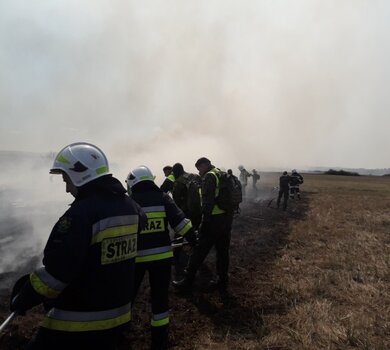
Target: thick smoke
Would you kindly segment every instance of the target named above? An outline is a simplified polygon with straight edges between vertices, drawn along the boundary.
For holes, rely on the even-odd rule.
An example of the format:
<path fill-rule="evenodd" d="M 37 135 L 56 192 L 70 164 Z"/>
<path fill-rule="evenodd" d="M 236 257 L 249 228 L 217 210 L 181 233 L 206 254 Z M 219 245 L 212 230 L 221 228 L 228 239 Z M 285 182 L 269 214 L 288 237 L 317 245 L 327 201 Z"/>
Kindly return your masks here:
<path fill-rule="evenodd" d="M 45 243 L 50 233 L 52 227 L 59 217 L 67 208 L 67 204 L 72 200 L 64 191 L 65 187 L 60 176 L 55 177 L 48 174 L 52 160 L 49 155 L 42 155 L 31 153 L 9 152 L 0 152 L 0 162 L 2 170 L 2 175 L 0 183 L 0 195 L 1 201 L 0 222 L 2 229 L 0 233 L 0 273 L 17 271 L 24 267 L 30 270 L 38 263 Z"/>
<path fill-rule="evenodd" d="M 110 0 L 81 0 L 45 1 L 1 0 L 0 5 L 0 71 L 0 150 L 46 153 L 58 151 L 67 144 L 78 141 L 92 142 L 102 148 L 108 156 L 114 175 L 123 181 L 130 170 L 141 163 L 151 167 L 159 183 L 163 181 L 162 166 L 180 161 L 188 171 L 195 172 L 194 162 L 205 155 L 217 166 L 237 172 L 237 165 L 242 164 L 248 169 L 299 169 L 318 166 L 341 167 L 388 167 L 388 155 L 380 150 L 389 148 L 389 121 L 390 101 L 387 96 L 389 89 L 389 2 L 382 0 L 328 0 L 266 1 L 246 0 L 245 3 L 229 0 L 183 2 L 178 0 L 138 1 Z M 9 268 L 27 248 L 39 252 L 52 226 L 71 200 L 58 178 L 51 182 L 48 173 L 49 159 L 26 159 L 18 163 L 8 162 L 1 179 L 2 220 L 15 220 L 24 234 L 13 241 L 8 255 L 9 237 L 2 241 L 0 269 Z"/>
<path fill-rule="evenodd" d="M 348 0 L 342 1 L 246 1 L 245 6 L 235 1 L 197 1 L 190 4 L 176 0 L 150 1 L 40 1 L 4 1 L 0 3 L 0 38 L 3 50 L 0 57 L 3 76 L 0 83 L 1 115 L 4 120 L 0 132 L 1 148 L 12 150 L 56 151 L 69 142 L 84 140 L 95 143 L 111 153 L 115 161 L 125 162 L 123 173 L 134 164 L 148 162 L 158 170 L 162 164 L 180 160 L 191 165 L 200 155 L 207 155 L 218 165 L 234 166 L 243 162 L 248 167 L 302 168 L 312 166 L 385 167 L 387 160 L 377 149 L 388 147 L 388 121 L 389 101 L 386 94 L 389 87 L 389 4 L 385 1 Z"/>

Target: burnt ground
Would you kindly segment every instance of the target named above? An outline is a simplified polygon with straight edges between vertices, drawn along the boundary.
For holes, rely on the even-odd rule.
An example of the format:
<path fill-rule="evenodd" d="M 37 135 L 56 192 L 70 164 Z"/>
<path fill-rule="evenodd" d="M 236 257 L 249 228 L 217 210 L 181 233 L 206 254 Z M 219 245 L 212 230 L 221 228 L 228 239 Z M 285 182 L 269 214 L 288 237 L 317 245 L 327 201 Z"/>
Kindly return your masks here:
<path fill-rule="evenodd" d="M 171 308 L 170 325 L 170 345 L 172 349 L 261 349 L 261 340 L 269 331 L 264 323 L 264 315 L 283 315 L 288 307 L 278 295 L 277 281 L 279 272 L 273 269 L 275 260 L 280 257 L 287 242 L 290 223 L 297 220 L 303 220 L 308 206 L 308 198 L 304 196 L 301 201 L 289 201 L 289 207 L 286 212 L 276 208 L 276 191 L 270 187 L 262 192 L 258 199 L 249 199 L 242 205 L 241 213 L 234 220 L 232 233 L 230 271 L 230 283 L 228 293 L 222 293 L 217 290 L 209 290 L 208 283 L 215 270 L 215 254 L 211 252 L 198 274 L 193 293 L 186 295 L 178 293 L 171 286 L 170 303 Z M 146 282 L 142 287 L 135 303 L 132 323 L 121 345 L 120 349 L 148 349 L 150 345 L 149 323 L 150 312 L 148 288 Z M 0 350 L 21 350 L 36 330 L 43 315 L 43 308 L 37 307 L 23 317 L 18 317 L 0 336 Z M 0 321 L 2 322 L 9 314 L 8 308 L 10 288 L 0 288 Z M 0 284 L 4 281 L 7 276 L 0 275 Z M 17 278 L 18 272 L 11 276 Z"/>

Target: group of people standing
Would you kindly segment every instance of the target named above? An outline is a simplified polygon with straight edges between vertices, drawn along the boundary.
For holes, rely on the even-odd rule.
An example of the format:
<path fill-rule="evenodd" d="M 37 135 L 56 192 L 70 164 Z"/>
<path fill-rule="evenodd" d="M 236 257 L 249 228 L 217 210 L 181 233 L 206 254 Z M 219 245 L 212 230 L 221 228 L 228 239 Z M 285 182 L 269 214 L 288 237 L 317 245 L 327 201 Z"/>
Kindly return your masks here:
<path fill-rule="evenodd" d="M 199 174 L 187 173 L 181 163 L 164 167 L 165 180 L 160 187 L 155 182 L 155 177 L 151 169 L 144 165 L 131 169 L 125 181 L 127 188 L 110 173 L 108 161 L 102 150 L 92 144 L 81 142 L 68 145 L 58 153 L 50 170 L 50 174 L 61 174 L 66 186 L 66 191 L 75 198 L 69 208 L 60 218 L 54 226 L 44 249 L 43 266 L 22 277 L 15 283 L 11 297 L 10 309 L 18 315 L 23 315 L 34 306 L 42 304 L 48 312 L 39 330 L 28 346 L 27 350 L 66 349 L 116 349 L 120 338 L 128 328 L 131 318 L 131 311 L 144 276 L 148 273 L 150 287 L 151 313 L 151 349 L 166 349 L 168 342 L 169 316 L 169 292 L 172 264 L 177 268 L 173 285 L 179 292 L 188 292 L 192 290 L 198 270 L 213 247 L 216 251 L 216 277 L 209 281 L 210 286 L 226 293 L 229 280 L 229 251 L 234 210 L 223 208 L 222 203 L 217 201 L 223 176 L 235 177 L 230 169 L 225 174 L 206 157 L 199 158 L 194 164 Z M 283 195 L 285 210 L 288 196 L 300 196 L 299 187 L 304 178 L 294 170 L 290 176 L 285 171 L 280 178 L 278 206 Z M 253 189 L 257 190 L 256 183 L 261 177 L 255 169 L 251 174 L 240 165 L 240 180 L 244 196 L 249 177 L 253 178 Z M 189 245 L 193 248 L 185 265 L 181 264 L 182 251 L 173 249 L 172 239 Z"/>
<path fill-rule="evenodd" d="M 279 191 L 277 201 L 277 206 L 279 209 L 281 200 L 283 197 L 283 208 L 284 212 L 287 208 L 288 199 L 295 199 L 296 196 L 298 200 L 301 198 L 300 194 L 300 190 L 299 186 L 304 182 L 303 176 L 293 169 L 290 176 L 287 171 L 283 172 L 279 179 Z"/>
<path fill-rule="evenodd" d="M 119 339 L 128 326 L 131 319 L 131 310 L 146 272 L 149 276 L 152 312 L 150 325 L 152 349 L 166 349 L 168 340 L 169 318 L 168 291 L 171 281 L 171 268 L 175 253 L 172 248 L 172 230 L 175 237 L 187 241 L 193 250 L 182 276 L 173 281 L 174 287 L 183 292 L 190 291 L 194 283 L 197 271 L 213 246 L 216 250 L 216 277 L 209 284 L 225 291 L 228 285 L 229 251 L 233 213 L 218 206 L 216 199 L 218 194 L 221 171 L 205 157 L 200 158 L 194 163 L 200 175 L 187 173 L 179 162 L 166 169 L 166 178 L 161 188 L 155 184 L 155 176 L 147 166 L 138 166 L 130 171 L 125 181 L 127 189 L 110 173 L 108 161 L 102 150 L 92 144 L 81 142 L 68 145 L 58 153 L 50 170 L 50 174 L 61 174 L 66 185 L 66 191 L 75 198 L 69 209 L 63 214 L 54 226 L 44 249 L 43 266 L 18 280 L 13 287 L 10 310 L 21 316 L 34 306 L 43 304 L 48 312 L 39 330 L 28 346 L 27 350 L 64 349 L 116 349 Z M 194 200 L 188 201 L 188 195 L 193 192 L 189 184 L 194 184 L 197 192 L 199 204 L 193 206 Z"/>
<path fill-rule="evenodd" d="M 244 200 L 247 197 L 246 188 L 248 184 L 248 178 L 252 176 L 252 189 L 254 196 L 256 196 L 258 190 L 257 186 L 257 182 L 260 180 L 260 176 L 259 172 L 255 169 L 252 170 L 252 173 L 248 172 L 243 165 L 239 165 L 238 168 L 239 172 L 239 178 L 242 188 L 243 196 Z"/>

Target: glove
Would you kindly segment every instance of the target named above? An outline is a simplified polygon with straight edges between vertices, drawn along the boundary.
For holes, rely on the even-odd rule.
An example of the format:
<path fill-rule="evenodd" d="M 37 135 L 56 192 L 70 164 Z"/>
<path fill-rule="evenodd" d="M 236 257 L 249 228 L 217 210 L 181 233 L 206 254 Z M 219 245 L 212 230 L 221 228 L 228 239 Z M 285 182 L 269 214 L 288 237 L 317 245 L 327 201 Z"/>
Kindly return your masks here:
<path fill-rule="evenodd" d="M 19 315 L 25 315 L 26 311 L 39 304 L 43 302 L 46 298 L 36 292 L 32 286 L 29 279 L 29 275 L 26 275 L 16 282 L 13 291 L 11 298 L 10 305 L 10 310 L 17 313 Z M 24 280 L 24 285 L 21 284 Z"/>
<path fill-rule="evenodd" d="M 24 285 L 29 279 L 30 275 L 29 274 L 25 274 L 27 275 L 24 275 L 17 280 L 14 285 L 11 294 L 11 301 L 18 295 Z"/>
<path fill-rule="evenodd" d="M 187 241 L 191 247 L 195 247 L 198 243 L 198 241 L 197 232 L 192 230 L 185 235 L 186 242 Z"/>

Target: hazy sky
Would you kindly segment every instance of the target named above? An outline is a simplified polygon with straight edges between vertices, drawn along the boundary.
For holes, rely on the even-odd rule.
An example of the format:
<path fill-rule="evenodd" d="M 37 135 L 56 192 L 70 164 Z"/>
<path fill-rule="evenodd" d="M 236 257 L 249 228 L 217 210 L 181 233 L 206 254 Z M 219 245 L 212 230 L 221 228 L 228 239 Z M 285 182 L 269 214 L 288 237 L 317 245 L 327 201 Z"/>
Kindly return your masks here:
<path fill-rule="evenodd" d="M 216 166 L 231 167 L 243 164 L 248 168 L 305 168 L 315 166 L 330 166 L 380 168 L 389 167 L 390 125 L 390 2 L 385 0 L 247 0 L 235 1 L 221 0 L 193 1 L 171 0 L 150 1 L 108 0 L 0 0 L 0 150 L 56 152 L 70 142 L 89 141 L 101 147 L 122 174 L 139 164 L 151 165 L 159 174 L 163 165 L 180 161 L 192 172 L 197 158 L 207 155 Z"/>

